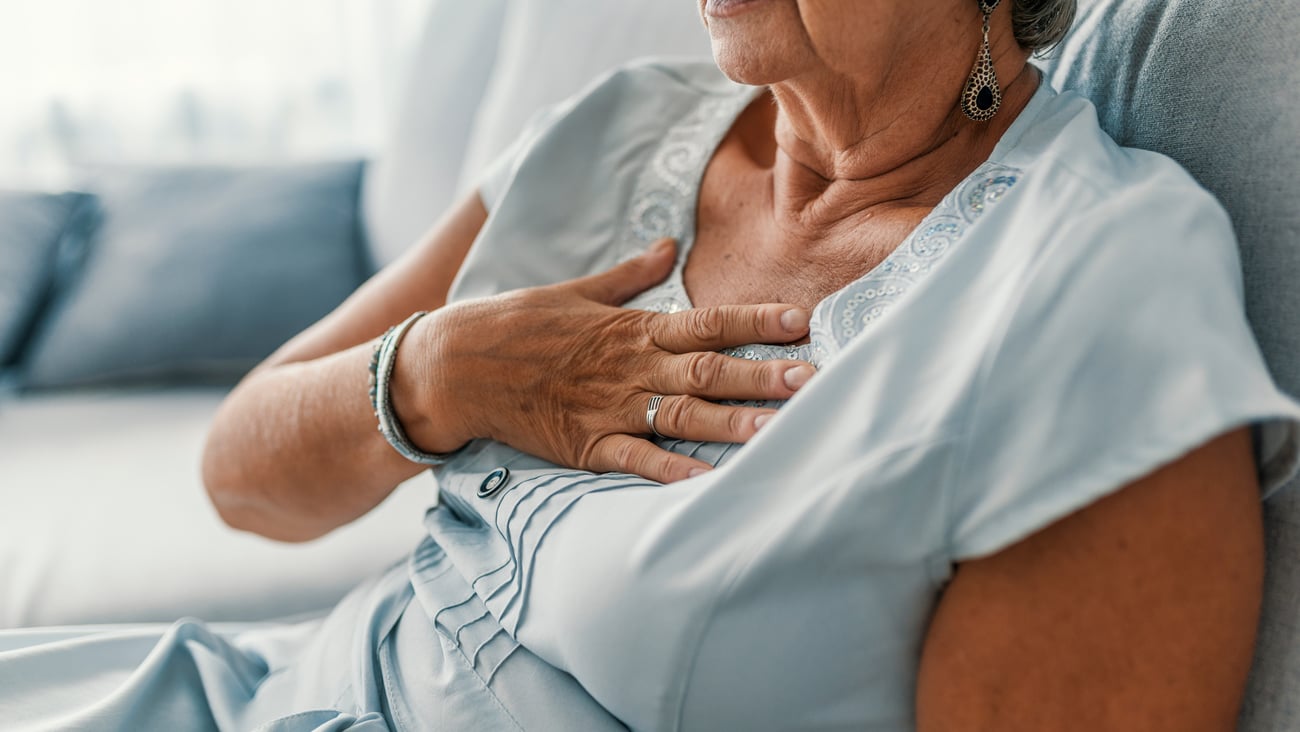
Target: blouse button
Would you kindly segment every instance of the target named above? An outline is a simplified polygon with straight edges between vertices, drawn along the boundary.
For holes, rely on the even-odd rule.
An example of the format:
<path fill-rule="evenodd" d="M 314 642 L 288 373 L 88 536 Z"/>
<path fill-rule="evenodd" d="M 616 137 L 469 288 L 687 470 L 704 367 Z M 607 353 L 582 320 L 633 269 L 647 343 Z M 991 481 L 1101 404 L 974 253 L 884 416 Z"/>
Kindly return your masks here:
<path fill-rule="evenodd" d="M 508 469 L 504 467 L 498 467 L 487 475 L 480 485 L 477 491 L 477 495 L 481 498 L 488 498 L 494 495 L 508 483 L 510 473 Z"/>

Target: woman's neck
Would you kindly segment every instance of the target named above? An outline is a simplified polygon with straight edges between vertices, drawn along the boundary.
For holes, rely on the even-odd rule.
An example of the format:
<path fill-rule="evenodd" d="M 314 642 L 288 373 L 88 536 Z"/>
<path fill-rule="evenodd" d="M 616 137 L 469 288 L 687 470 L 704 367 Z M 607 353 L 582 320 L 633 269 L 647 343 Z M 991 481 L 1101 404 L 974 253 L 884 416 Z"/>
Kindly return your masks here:
<path fill-rule="evenodd" d="M 776 108 L 763 110 L 760 123 L 776 146 L 768 152 L 776 217 L 807 231 L 830 231 L 842 224 L 895 208 L 931 208 L 964 177 L 986 160 L 1000 138 L 1027 104 L 1038 86 L 1038 72 L 1027 63 L 1027 55 L 1014 45 L 995 54 L 995 65 L 1004 84 L 1001 110 L 990 122 L 970 122 L 956 105 L 956 96 L 935 90 L 914 72 L 907 78 L 868 84 L 829 74 L 822 78 L 801 78 L 771 86 Z"/>

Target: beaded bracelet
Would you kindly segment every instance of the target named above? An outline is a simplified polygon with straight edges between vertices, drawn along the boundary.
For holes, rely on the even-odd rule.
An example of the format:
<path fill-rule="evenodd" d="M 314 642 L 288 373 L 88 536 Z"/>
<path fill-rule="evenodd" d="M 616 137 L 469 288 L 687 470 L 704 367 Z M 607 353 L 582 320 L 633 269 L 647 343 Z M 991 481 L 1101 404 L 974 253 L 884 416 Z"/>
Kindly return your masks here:
<path fill-rule="evenodd" d="M 429 453 L 421 451 L 410 442 L 399 422 L 392 405 L 390 391 L 392 373 L 395 367 L 398 346 L 411 327 L 429 312 L 421 311 L 413 314 L 397 326 L 392 327 L 378 340 L 370 362 L 370 387 L 369 391 L 372 407 L 378 423 L 378 429 L 390 445 L 405 459 L 422 465 L 440 465 L 446 463 L 464 448 L 448 453 Z"/>

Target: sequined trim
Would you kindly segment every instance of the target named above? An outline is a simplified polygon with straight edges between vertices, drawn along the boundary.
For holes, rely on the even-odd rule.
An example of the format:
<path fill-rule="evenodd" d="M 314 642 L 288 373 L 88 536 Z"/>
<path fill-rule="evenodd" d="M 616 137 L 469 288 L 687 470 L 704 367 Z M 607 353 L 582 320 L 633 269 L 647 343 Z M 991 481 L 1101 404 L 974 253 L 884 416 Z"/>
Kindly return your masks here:
<path fill-rule="evenodd" d="M 960 242 L 969 226 L 1006 195 L 1023 174 L 1015 168 L 989 161 L 978 168 L 941 201 L 894 251 L 864 276 L 819 302 L 812 315 L 809 344 L 797 346 L 755 344 L 723 350 L 727 355 L 754 360 L 781 359 L 807 360 L 821 367 L 874 322 L 886 315 Z M 664 282 L 626 303 L 628 307 L 670 314 L 693 308 L 682 281 L 682 271 L 695 237 L 698 190 L 710 156 L 742 110 L 761 90 L 753 89 L 728 98 L 705 97 L 684 119 L 672 126 L 638 179 L 628 217 L 619 240 L 622 260 L 641 254 L 649 244 L 665 236 L 678 239 L 678 259 L 673 271 Z"/>
<path fill-rule="evenodd" d="M 712 153 L 742 110 L 761 90 L 737 86 L 737 94 L 720 97 L 705 97 L 682 119 L 669 129 L 636 183 L 628 218 L 619 239 L 622 260 L 639 255 L 651 243 L 667 236 L 678 240 L 678 259 L 673 271 L 665 282 L 628 302 L 625 306 L 654 312 L 671 313 L 691 309 L 691 303 L 685 292 L 681 274 L 687 254 L 694 240 L 696 202 L 702 176 Z"/>
<path fill-rule="evenodd" d="M 831 359 L 851 340 L 888 312 L 958 244 L 968 228 L 1015 185 L 1021 174 L 1018 169 L 992 162 L 982 165 L 945 197 L 908 237 L 878 265 L 864 276 L 826 298 L 815 308 L 810 325 L 810 341 L 813 347 L 812 362 L 819 366 Z"/>

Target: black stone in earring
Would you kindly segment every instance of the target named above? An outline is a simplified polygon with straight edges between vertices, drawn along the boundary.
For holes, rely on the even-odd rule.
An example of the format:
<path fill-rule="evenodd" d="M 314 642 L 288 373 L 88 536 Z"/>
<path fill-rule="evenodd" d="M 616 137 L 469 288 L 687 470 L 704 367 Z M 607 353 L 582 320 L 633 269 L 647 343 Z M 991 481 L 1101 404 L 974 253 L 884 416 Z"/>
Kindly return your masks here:
<path fill-rule="evenodd" d="M 975 65 L 964 88 L 960 102 L 963 113 L 972 120 L 979 122 L 986 121 L 995 116 L 1000 107 L 1002 95 L 992 61 L 989 40 L 989 18 L 1001 0 L 977 0 L 983 15 L 982 29 L 983 39 Z"/>

